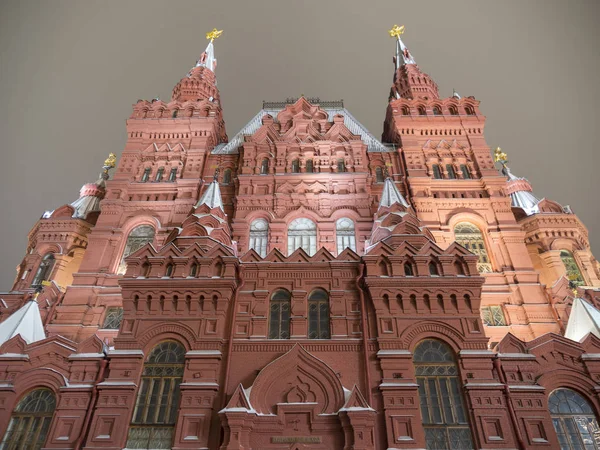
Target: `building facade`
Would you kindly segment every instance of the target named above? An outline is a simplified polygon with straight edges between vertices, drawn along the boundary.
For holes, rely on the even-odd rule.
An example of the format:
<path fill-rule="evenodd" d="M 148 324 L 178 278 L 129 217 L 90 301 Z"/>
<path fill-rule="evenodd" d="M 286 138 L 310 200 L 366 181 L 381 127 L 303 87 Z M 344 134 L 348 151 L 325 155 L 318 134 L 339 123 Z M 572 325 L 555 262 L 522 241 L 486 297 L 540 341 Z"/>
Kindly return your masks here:
<path fill-rule="evenodd" d="M 98 181 L 84 186 L 77 201 L 44 214 L 29 233 L 28 246 L 11 291 L 0 294 L 0 433 L 3 449 L 316 449 L 600 449 L 600 325 L 599 267 L 590 250 L 587 230 L 570 208 L 534 195 L 529 181 L 511 174 L 506 154 L 499 149 L 492 153 L 484 138 L 485 119 L 474 97 L 440 97 L 436 83 L 419 66 L 401 39 L 402 27 L 389 31 L 396 43 L 393 78 L 381 141 L 368 132 L 341 103 L 303 97 L 266 103 L 240 132 L 228 139 L 216 78 L 215 40 L 221 32 L 209 32 L 210 43 L 195 66 L 174 87 L 171 101 L 137 101 L 127 122 L 127 143 L 117 164 L 111 154 Z"/>

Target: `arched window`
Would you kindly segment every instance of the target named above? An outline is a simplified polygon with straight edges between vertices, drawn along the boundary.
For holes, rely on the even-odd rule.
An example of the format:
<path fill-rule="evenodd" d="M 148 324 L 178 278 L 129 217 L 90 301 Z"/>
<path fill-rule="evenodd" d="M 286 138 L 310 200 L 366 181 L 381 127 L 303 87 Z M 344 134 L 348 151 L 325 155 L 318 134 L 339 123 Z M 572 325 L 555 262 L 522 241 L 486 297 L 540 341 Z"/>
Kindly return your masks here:
<path fill-rule="evenodd" d="M 149 225 L 140 225 L 132 230 L 128 236 L 127 240 L 121 261 L 117 270 L 117 274 L 124 274 L 126 271 L 127 265 L 124 260 L 127 257 L 145 245 L 145 244 L 153 242 L 155 231 L 153 227 Z"/>
<path fill-rule="evenodd" d="M 297 248 L 303 248 L 306 253 L 311 256 L 316 253 L 317 243 L 316 241 L 317 237 L 317 231 L 315 223 L 309 219 L 305 218 L 298 218 L 291 222 L 288 228 L 288 255 L 291 255 Z"/>
<path fill-rule="evenodd" d="M 162 181 L 163 176 L 164 172 L 164 167 L 160 167 L 157 172 L 155 179 L 156 182 L 158 182 Z"/>
<path fill-rule="evenodd" d="M 588 401 L 576 392 L 570 389 L 561 388 L 552 392 L 549 397 L 549 408 L 561 450 L 585 449 L 586 450 L 600 449 L 595 437 L 598 433 L 599 426 L 598 421 Z"/>
<path fill-rule="evenodd" d="M 17 449 L 38 450 L 44 446 L 56 405 L 56 399 L 54 393 L 48 389 L 44 388 L 39 388 L 31 391 L 21 399 L 13 411 L 11 417 L 8 427 L 1 444 L 0 448 L 5 449 Z"/>
<path fill-rule="evenodd" d="M 264 175 L 269 173 L 269 160 L 266 158 L 265 157 L 262 161 L 261 166 L 261 175 Z"/>
<path fill-rule="evenodd" d="M 53 253 L 47 253 L 42 259 L 38 267 L 38 269 L 32 282 L 31 286 L 34 287 L 40 286 L 43 281 L 48 281 L 51 277 L 55 262 L 55 258 Z"/>
<path fill-rule="evenodd" d="M 168 181 L 171 182 L 172 182 L 176 181 L 177 171 L 177 167 L 173 167 L 170 172 Z"/>
<path fill-rule="evenodd" d="M 560 250 L 560 256 L 566 270 L 566 275 L 572 287 L 576 287 L 580 286 L 585 285 L 585 281 L 580 270 L 578 265 L 572 253 L 566 250 Z"/>
<path fill-rule="evenodd" d="M 142 176 L 141 181 L 143 182 L 147 182 L 149 178 L 151 172 L 151 168 L 149 167 L 147 168 L 145 168 L 145 169 Z"/>
<path fill-rule="evenodd" d="M 441 179 L 442 177 L 440 168 L 438 164 L 433 164 L 432 167 L 433 175 L 435 179 Z"/>
<path fill-rule="evenodd" d="M 269 331 L 269 339 L 290 339 L 290 323 L 291 297 L 288 291 L 282 290 L 277 290 L 273 295 L 270 302 Z"/>
<path fill-rule="evenodd" d="M 403 106 L 402 109 L 402 115 L 407 116 L 411 115 L 410 114 L 410 111 L 408 107 L 407 106 Z"/>
<path fill-rule="evenodd" d="M 313 173 L 314 170 L 313 161 L 312 159 L 308 159 L 306 162 L 306 172 L 309 173 Z"/>
<path fill-rule="evenodd" d="M 300 171 L 300 164 L 298 159 L 294 159 L 292 162 L 292 173 L 299 173 Z"/>
<path fill-rule="evenodd" d="M 451 179 L 455 179 L 456 177 L 456 176 L 453 165 L 451 164 L 446 164 L 446 170 L 448 174 L 448 178 Z"/>
<path fill-rule="evenodd" d="M 226 169 L 224 170 L 223 179 L 223 184 L 230 184 L 231 182 L 231 171 L 230 169 Z"/>
<path fill-rule="evenodd" d="M 174 266 L 172 263 L 168 263 L 170 264 L 167 264 L 165 272 L 165 276 L 170 278 L 171 276 L 172 278 L 174 270 Z"/>
<path fill-rule="evenodd" d="M 264 258 L 267 254 L 268 237 L 269 229 L 268 222 L 264 219 L 257 219 L 252 222 L 250 227 L 249 246 L 250 249 L 254 249 L 260 256 Z"/>
<path fill-rule="evenodd" d="M 426 445 L 427 449 L 472 449 L 473 447 L 467 414 L 461 390 L 462 385 L 452 351 L 445 343 L 432 339 L 426 339 L 418 344 L 414 351 L 413 359 L 419 394 L 422 419 L 425 432 Z"/>
<path fill-rule="evenodd" d="M 467 115 L 475 115 L 475 111 L 474 110 L 471 106 L 467 106 L 466 108 L 465 106 L 465 111 Z"/>
<path fill-rule="evenodd" d="M 421 106 L 420 106 L 416 109 L 418 110 L 418 114 L 422 116 L 424 116 L 426 115 L 426 111 L 425 107 Z"/>
<path fill-rule="evenodd" d="M 330 339 L 329 313 L 329 298 L 327 293 L 321 289 L 316 289 L 308 296 L 308 339 Z"/>
<path fill-rule="evenodd" d="M 458 115 L 458 111 L 456 107 L 452 106 L 450 106 L 449 109 L 449 113 L 454 116 Z"/>
<path fill-rule="evenodd" d="M 112 307 L 107 309 L 107 310 L 102 328 L 105 329 L 111 329 L 118 330 L 122 321 L 123 317 L 123 311 L 124 311 L 122 307 Z"/>
<path fill-rule="evenodd" d="M 380 183 L 384 182 L 384 178 L 383 171 L 381 167 L 376 167 L 376 182 L 379 183 Z"/>
<path fill-rule="evenodd" d="M 414 274 L 413 269 L 411 264 L 407 262 L 407 263 L 404 264 L 404 270 L 405 276 L 414 276 Z"/>
<path fill-rule="evenodd" d="M 198 264 L 197 263 L 193 263 L 191 266 L 190 270 L 189 277 L 196 277 L 198 268 Z"/>
<path fill-rule="evenodd" d="M 441 107 L 435 106 L 433 108 L 433 114 L 436 116 L 442 115 L 442 112 L 440 108 Z"/>
<path fill-rule="evenodd" d="M 354 222 L 350 219 L 346 218 L 342 218 L 337 220 L 336 225 L 336 233 L 337 247 L 338 255 L 344 251 L 347 247 L 356 252 L 355 229 Z"/>
<path fill-rule="evenodd" d="M 346 168 L 344 159 L 340 158 L 337 163 L 337 169 L 338 173 L 342 173 L 346 172 Z"/>
<path fill-rule="evenodd" d="M 128 433 L 127 448 L 151 449 L 171 449 L 180 396 L 179 385 L 181 383 L 184 370 L 185 350 L 181 344 L 173 341 L 165 341 L 154 347 L 144 365 L 131 425 Z"/>
<path fill-rule="evenodd" d="M 464 179 L 470 179 L 472 178 L 470 172 L 468 168 L 465 164 L 461 164 L 460 167 L 460 169 L 462 173 Z"/>
<path fill-rule="evenodd" d="M 435 262 L 430 262 L 428 265 L 430 275 L 437 276 L 439 276 L 439 273 L 438 268 Z"/>
<path fill-rule="evenodd" d="M 482 233 L 477 227 L 467 222 L 461 222 L 456 225 L 454 229 L 455 237 L 456 242 L 464 247 L 472 253 L 478 256 L 479 260 L 477 264 L 478 271 L 482 273 L 492 272 L 492 266 L 487 251 Z"/>

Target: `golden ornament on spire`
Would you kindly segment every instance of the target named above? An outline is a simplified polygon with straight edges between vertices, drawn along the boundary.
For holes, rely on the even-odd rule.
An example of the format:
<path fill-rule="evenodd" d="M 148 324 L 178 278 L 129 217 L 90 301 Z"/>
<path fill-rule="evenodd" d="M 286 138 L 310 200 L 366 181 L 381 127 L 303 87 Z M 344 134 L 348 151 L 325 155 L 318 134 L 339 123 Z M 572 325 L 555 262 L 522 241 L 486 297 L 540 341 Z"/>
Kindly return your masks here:
<path fill-rule="evenodd" d="M 502 152 L 502 151 L 500 147 L 497 147 L 494 151 L 494 162 L 501 162 L 502 165 L 505 165 L 508 161 L 506 152 Z"/>
<path fill-rule="evenodd" d="M 206 38 L 210 40 L 212 42 L 216 39 L 220 37 L 223 32 L 223 30 L 217 30 L 215 27 L 213 30 L 207 33 L 206 34 Z"/>
<path fill-rule="evenodd" d="M 405 25 L 399 26 L 395 24 L 392 29 L 388 31 L 391 38 L 392 37 L 396 37 L 398 38 L 404 33 L 405 29 Z"/>
<path fill-rule="evenodd" d="M 110 153 L 107 159 L 105 160 L 104 165 L 105 170 L 107 170 L 116 166 L 116 156 L 114 153 Z"/>

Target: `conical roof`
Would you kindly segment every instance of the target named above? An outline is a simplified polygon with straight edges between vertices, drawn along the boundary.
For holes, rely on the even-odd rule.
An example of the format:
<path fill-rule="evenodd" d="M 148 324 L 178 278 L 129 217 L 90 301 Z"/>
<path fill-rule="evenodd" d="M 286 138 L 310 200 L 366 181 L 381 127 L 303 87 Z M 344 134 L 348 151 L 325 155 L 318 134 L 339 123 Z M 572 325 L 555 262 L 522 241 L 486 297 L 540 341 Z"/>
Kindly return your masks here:
<path fill-rule="evenodd" d="M 508 180 L 507 187 L 511 201 L 511 206 L 521 208 L 529 216 L 540 212 L 538 205 L 540 201 L 532 192 L 531 186 L 528 181 L 524 178 L 517 177 L 511 173 L 510 168 L 505 165 L 502 170 L 503 174 L 507 176 Z"/>
<path fill-rule="evenodd" d="M 409 205 L 397 188 L 397 187 L 391 177 L 385 178 L 385 180 L 381 198 L 379 208 L 384 207 L 391 207 L 394 203 L 398 203 L 405 207 L 409 208 Z"/>
<path fill-rule="evenodd" d="M 208 206 L 211 209 L 215 208 L 219 208 L 223 211 L 223 204 L 221 196 L 219 184 L 216 177 L 211 183 L 201 197 L 196 205 L 196 209 L 197 208 L 204 204 Z"/>
<path fill-rule="evenodd" d="M 22 307 L 13 313 L 4 321 L 0 325 L 0 346 L 18 334 L 29 344 L 46 338 L 42 322 L 38 304 L 33 298 L 25 303 Z"/>
<path fill-rule="evenodd" d="M 565 332 L 565 337 L 580 342 L 587 334 L 591 333 L 600 338 L 600 311 L 585 300 L 581 298 L 575 298 L 573 304 Z"/>

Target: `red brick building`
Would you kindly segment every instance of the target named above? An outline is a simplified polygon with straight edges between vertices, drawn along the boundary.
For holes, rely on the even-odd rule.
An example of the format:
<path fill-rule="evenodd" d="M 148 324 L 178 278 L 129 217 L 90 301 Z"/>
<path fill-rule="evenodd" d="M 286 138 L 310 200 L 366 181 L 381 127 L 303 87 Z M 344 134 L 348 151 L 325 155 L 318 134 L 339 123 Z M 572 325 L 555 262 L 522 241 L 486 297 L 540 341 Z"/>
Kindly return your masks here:
<path fill-rule="evenodd" d="M 0 434 L 3 448 L 92 449 L 145 448 L 232 449 L 600 449 L 600 356 L 599 267 L 590 250 L 587 230 L 569 208 L 534 196 L 528 180 L 513 175 L 500 148 L 492 154 L 484 139 L 485 120 L 474 97 L 440 97 L 436 83 L 420 69 L 395 28 L 390 33 L 396 41 L 395 67 L 381 141 L 371 135 L 340 102 L 306 98 L 266 103 L 241 131 L 228 140 L 215 74 L 216 65 L 213 38 L 192 71 L 176 84 L 170 101 L 137 101 L 127 122 L 128 141 L 117 164 L 109 157 L 98 182 L 85 185 L 77 201 L 44 214 L 29 233 L 29 244 L 11 291 L 0 294 Z"/>

